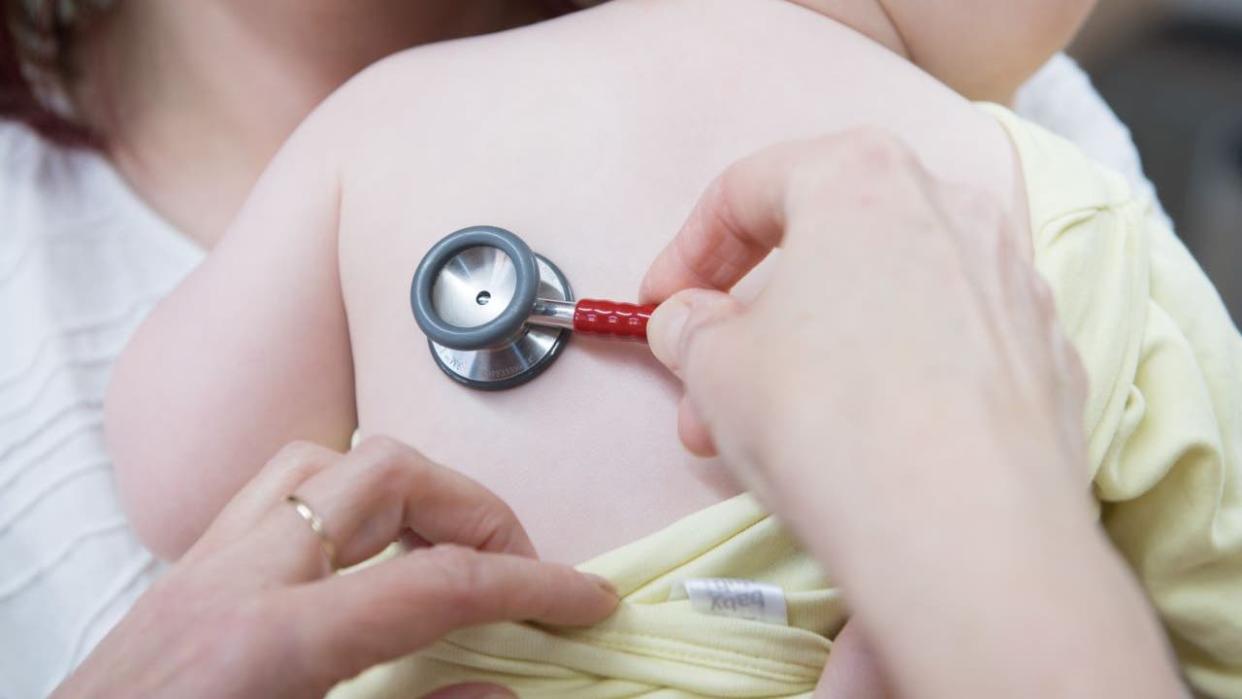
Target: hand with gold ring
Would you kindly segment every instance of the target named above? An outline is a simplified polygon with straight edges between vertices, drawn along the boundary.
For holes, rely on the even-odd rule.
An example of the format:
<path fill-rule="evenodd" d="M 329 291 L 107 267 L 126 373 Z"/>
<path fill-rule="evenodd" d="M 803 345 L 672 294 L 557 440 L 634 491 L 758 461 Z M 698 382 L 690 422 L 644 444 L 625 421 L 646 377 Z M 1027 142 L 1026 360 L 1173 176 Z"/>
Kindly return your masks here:
<path fill-rule="evenodd" d="M 586 625 L 610 615 L 618 600 L 610 585 L 565 566 L 538 561 L 529 538 L 509 508 L 486 488 L 392 440 L 372 437 L 345 456 L 307 443 L 287 446 L 229 504 L 195 546 L 152 587 L 54 696 L 285 697 L 321 696 L 335 684 L 371 666 L 416 651 L 458 628 L 505 620 L 532 620 L 555 625 Z M 407 553 L 348 574 L 332 575 L 332 571 L 367 561 L 399 538 L 412 545 Z M 499 687 L 462 686 L 436 692 L 435 697 L 510 696 Z"/>

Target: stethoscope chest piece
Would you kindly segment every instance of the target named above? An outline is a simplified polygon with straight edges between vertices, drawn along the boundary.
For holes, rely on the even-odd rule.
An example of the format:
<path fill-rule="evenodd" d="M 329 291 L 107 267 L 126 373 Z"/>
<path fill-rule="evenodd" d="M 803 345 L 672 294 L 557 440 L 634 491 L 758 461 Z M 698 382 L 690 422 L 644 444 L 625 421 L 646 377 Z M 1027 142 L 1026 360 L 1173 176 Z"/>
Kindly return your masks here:
<path fill-rule="evenodd" d="M 477 226 L 455 232 L 436 244 L 418 266 L 410 288 L 411 307 L 416 321 L 427 337 L 433 358 L 447 376 L 471 388 L 487 390 L 509 389 L 532 380 L 555 361 L 567 344 L 571 331 L 566 328 L 526 323 L 534 308 L 542 301 L 573 303 L 573 292 L 559 268 L 533 252 L 519 237 L 503 229 L 489 226 Z"/>

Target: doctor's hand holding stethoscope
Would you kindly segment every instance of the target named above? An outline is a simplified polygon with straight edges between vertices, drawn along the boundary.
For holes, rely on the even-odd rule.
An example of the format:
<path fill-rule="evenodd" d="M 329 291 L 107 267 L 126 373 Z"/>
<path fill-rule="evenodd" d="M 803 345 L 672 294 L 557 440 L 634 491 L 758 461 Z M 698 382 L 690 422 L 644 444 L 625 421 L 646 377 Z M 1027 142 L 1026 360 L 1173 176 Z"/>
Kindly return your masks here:
<path fill-rule="evenodd" d="M 787 524 L 841 585 L 854 613 L 849 633 L 860 633 L 889 689 L 904 697 L 1170 697 L 1183 693 L 1166 642 L 1141 590 L 1103 536 L 1089 503 L 1082 413 L 1086 381 L 1075 353 L 1058 329 L 1051 294 L 1033 268 L 1026 229 L 988 200 L 934 180 L 904 145 L 875 131 L 863 131 L 773 148 L 733 166 L 710 187 L 679 235 L 658 258 L 644 279 L 644 301 L 663 301 L 646 328 L 653 352 L 686 383 L 679 428 L 685 446 L 699 454 L 719 453 L 738 478 Z M 723 293 L 779 246 L 783 251 L 763 292 L 747 306 Z"/>

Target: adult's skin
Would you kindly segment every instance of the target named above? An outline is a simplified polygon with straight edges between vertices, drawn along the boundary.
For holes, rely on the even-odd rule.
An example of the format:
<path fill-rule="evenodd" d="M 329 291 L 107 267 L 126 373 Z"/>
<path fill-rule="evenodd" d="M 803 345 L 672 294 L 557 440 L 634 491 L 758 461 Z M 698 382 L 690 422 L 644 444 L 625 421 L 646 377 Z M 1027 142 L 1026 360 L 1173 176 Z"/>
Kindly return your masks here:
<path fill-rule="evenodd" d="M 610 584 L 561 565 L 539 562 L 528 537 L 507 506 L 480 485 L 392 440 L 373 437 L 345 456 L 307 443 L 288 446 L 230 503 L 196 545 L 155 584 L 54 695 L 58 698 L 118 696 L 169 697 L 315 697 L 372 665 L 413 652 L 457 628 L 495 621 L 529 619 L 557 625 L 586 625 L 610 615 L 618 600 Z M 415 550 L 350 574 L 330 577 L 327 555 L 314 531 L 284 498 L 294 492 L 320 516 L 340 567 L 371 558 L 402 536 Z M 511 696 L 499 688 L 473 684 L 436 692 L 437 697 Z"/>
<path fill-rule="evenodd" d="M 856 613 L 850 629 L 862 636 L 895 694 L 924 697 L 1172 697 L 1183 692 L 1159 626 L 1143 595 L 1097 527 L 1089 502 L 1081 418 L 1085 381 L 1075 355 L 1058 329 L 1050 293 L 1034 272 L 1021 229 L 984 198 L 932 180 L 905 147 L 881 133 L 861 132 L 774 148 L 733 167 L 711 187 L 677 238 L 655 262 L 643 284 L 646 297 L 665 301 L 650 323 L 651 349 L 686 382 L 680 430 L 687 447 L 699 453 L 720 452 L 739 478 L 785 521 L 841 584 Z M 778 245 L 785 249 L 764 292 L 747 307 L 722 294 Z"/>

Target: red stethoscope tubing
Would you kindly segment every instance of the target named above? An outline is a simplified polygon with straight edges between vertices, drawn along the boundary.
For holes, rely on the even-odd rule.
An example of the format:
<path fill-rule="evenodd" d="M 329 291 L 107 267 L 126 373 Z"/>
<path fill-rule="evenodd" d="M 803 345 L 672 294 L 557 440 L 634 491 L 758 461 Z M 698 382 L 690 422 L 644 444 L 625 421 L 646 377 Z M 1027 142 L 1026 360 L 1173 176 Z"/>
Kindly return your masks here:
<path fill-rule="evenodd" d="M 580 333 L 646 341 L 648 323 L 657 306 L 655 304 L 641 305 L 597 299 L 583 299 L 576 302 L 573 317 L 573 331 Z"/>

